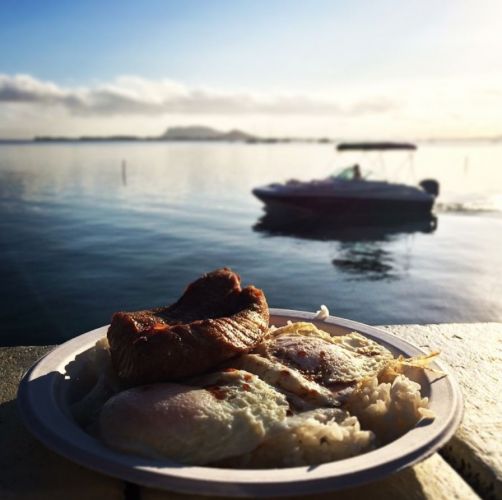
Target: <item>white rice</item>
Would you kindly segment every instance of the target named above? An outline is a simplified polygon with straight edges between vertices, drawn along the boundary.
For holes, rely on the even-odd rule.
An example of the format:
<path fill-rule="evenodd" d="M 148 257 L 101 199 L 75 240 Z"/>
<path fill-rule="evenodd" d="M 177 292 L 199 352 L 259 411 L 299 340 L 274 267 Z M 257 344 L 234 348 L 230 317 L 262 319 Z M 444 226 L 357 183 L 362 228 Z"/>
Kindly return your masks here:
<path fill-rule="evenodd" d="M 363 428 L 372 430 L 381 444 L 389 442 L 399 437 L 411 429 L 423 418 L 434 418 L 433 412 L 427 408 L 428 404 L 428 398 L 422 398 L 420 391 L 420 385 L 403 375 L 399 375 L 390 383 L 379 383 L 376 377 L 370 378 L 361 382 L 358 387 L 349 397 L 345 407 L 350 413 L 358 418 Z"/>
<path fill-rule="evenodd" d="M 429 399 L 420 397 L 420 385 L 403 375 L 399 375 L 390 383 L 378 383 L 377 377 L 369 378 L 360 383 L 351 395 L 344 407 L 346 411 L 340 409 L 324 408 L 302 413 L 286 419 L 285 424 L 275 429 L 256 450 L 239 458 L 232 466 L 256 468 L 288 467 L 319 464 L 351 457 L 365 452 L 398 438 L 411 429 L 423 418 L 434 418 L 433 412 L 427 408 Z"/>
<path fill-rule="evenodd" d="M 260 446 L 250 453 L 240 457 L 233 462 L 233 466 L 255 468 L 288 467 L 319 464 L 351 457 L 368 451 L 374 447 L 374 434 L 370 431 L 361 430 L 359 422 L 356 417 L 350 416 L 347 412 L 337 409 L 322 409 L 287 418 L 284 425 L 272 432 L 269 436 Z"/>

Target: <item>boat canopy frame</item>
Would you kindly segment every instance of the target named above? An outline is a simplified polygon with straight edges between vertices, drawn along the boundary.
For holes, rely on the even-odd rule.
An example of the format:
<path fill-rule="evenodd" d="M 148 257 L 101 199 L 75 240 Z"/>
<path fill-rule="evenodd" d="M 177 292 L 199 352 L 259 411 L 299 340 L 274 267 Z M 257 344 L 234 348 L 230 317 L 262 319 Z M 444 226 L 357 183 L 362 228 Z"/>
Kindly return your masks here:
<path fill-rule="evenodd" d="M 410 177 L 415 184 L 417 181 L 414 166 L 414 154 L 417 149 L 415 144 L 404 142 L 378 141 L 367 141 L 365 142 L 344 142 L 338 143 L 334 150 L 338 153 L 355 153 L 359 152 L 364 155 L 368 154 L 372 158 L 376 161 L 376 165 L 378 169 L 382 171 L 385 177 L 387 177 L 387 167 L 383 157 L 384 153 L 394 151 L 408 154 L 395 171 L 400 172 L 406 166 Z M 371 171 L 362 177 L 366 178 L 372 174 Z"/>

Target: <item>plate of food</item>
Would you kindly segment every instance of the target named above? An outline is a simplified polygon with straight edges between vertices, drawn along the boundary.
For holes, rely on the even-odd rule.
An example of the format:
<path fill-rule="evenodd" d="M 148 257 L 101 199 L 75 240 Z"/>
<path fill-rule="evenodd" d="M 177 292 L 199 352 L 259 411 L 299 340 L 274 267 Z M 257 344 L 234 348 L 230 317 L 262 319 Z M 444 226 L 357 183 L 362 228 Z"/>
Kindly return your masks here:
<path fill-rule="evenodd" d="M 20 382 L 18 400 L 22 418 L 33 434 L 52 450 L 88 468 L 142 485 L 179 492 L 208 495 L 252 497 L 309 494 L 347 488 L 379 479 L 425 459 L 448 441 L 460 423 L 463 410 L 462 396 L 455 380 L 436 354 L 427 352 L 387 332 L 357 322 L 330 316 L 324 307 L 316 313 L 269 308 L 264 293 L 253 286 L 241 287 L 239 276 L 226 267 L 206 274 L 189 285 L 179 300 L 170 306 L 141 311 L 115 313 L 110 325 L 91 331 L 62 344 L 35 364 Z"/>

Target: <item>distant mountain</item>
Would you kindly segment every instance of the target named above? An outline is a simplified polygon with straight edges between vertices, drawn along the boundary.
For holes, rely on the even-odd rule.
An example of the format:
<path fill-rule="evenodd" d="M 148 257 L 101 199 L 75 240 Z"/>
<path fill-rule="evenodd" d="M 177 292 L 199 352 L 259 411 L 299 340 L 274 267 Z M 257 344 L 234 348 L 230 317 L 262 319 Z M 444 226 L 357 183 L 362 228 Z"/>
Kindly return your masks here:
<path fill-rule="evenodd" d="M 221 135 L 223 140 L 232 141 L 248 141 L 259 140 L 259 137 L 255 136 L 239 130 L 237 129 L 233 129 Z"/>
<path fill-rule="evenodd" d="M 183 127 L 180 126 L 168 128 L 165 133 L 160 136 L 158 139 L 178 141 L 225 141 L 244 142 L 257 140 L 258 138 L 252 135 L 236 129 L 226 132 L 222 132 L 207 126 L 189 126 Z"/>

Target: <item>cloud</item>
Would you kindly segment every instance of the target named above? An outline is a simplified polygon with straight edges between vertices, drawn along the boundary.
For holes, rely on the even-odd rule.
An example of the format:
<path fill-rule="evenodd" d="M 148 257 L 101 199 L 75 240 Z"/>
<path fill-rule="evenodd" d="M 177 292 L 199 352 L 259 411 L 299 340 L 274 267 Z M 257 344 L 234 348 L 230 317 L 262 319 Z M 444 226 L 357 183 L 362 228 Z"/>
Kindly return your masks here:
<path fill-rule="evenodd" d="M 299 94 L 268 95 L 249 92 L 222 91 L 206 88 L 193 88 L 168 80 L 150 80 L 132 76 L 120 77 L 110 83 L 101 84 L 90 87 L 63 87 L 51 82 L 39 80 L 29 75 L 12 75 L 0 74 L 0 103 L 19 104 L 60 107 L 75 115 L 161 115 L 171 113 L 181 114 L 236 115 L 240 114 L 301 115 L 324 115 L 357 116 L 368 114 L 382 114 L 393 110 L 398 106 L 395 101 L 387 97 L 371 96 L 360 99 L 339 101 L 330 98 Z"/>

